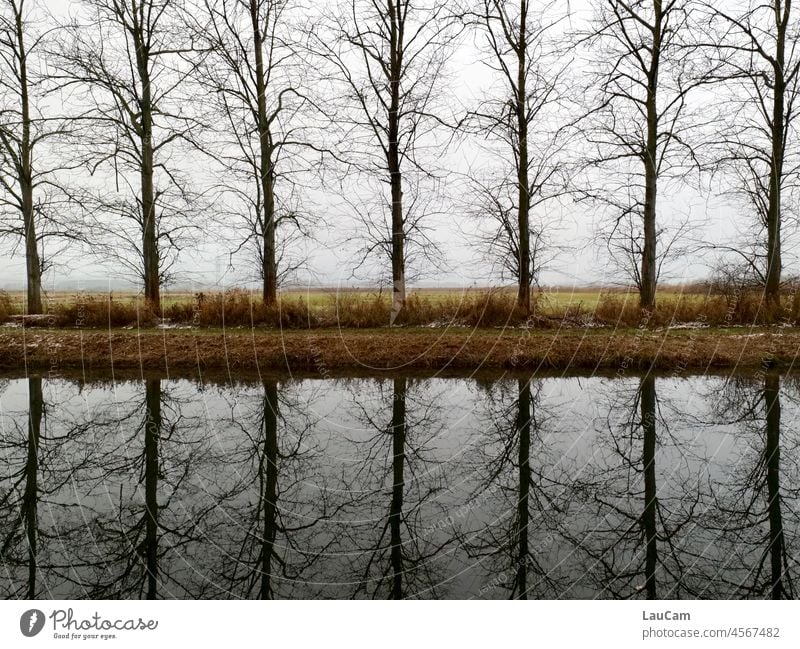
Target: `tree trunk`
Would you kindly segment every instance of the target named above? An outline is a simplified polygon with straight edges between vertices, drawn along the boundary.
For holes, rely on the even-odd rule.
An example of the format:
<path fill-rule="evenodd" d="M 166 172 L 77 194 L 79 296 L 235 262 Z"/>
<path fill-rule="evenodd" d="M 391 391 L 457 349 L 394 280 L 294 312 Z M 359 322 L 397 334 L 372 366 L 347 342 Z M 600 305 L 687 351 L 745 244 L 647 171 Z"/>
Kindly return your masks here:
<path fill-rule="evenodd" d="M 273 599 L 273 592 L 271 580 L 272 572 L 272 562 L 276 533 L 277 498 L 278 491 L 277 476 L 278 447 L 277 436 L 277 426 L 279 409 L 277 381 L 264 381 L 265 394 L 264 403 L 264 453 L 260 465 L 260 479 L 262 491 L 263 533 L 261 552 L 261 582 L 260 595 L 261 599 Z"/>
<path fill-rule="evenodd" d="M 391 171 L 392 218 L 392 264 L 393 298 L 390 324 L 394 324 L 405 305 L 406 299 L 405 265 L 404 254 L 405 239 L 402 204 L 401 171 Z M 390 165 L 391 168 L 397 169 L 397 165 Z"/>
<path fill-rule="evenodd" d="M 160 288 L 159 255 L 156 224 L 152 140 L 152 122 L 142 139 L 143 156 L 141 174 L 141 195 L 143 215 L 143 254 L 144 286 L 145 298 L 156 312 L 160 311 Z M 148 117 L 143 116 L 143 121 L 152 121 L 148 111 Z"/>
<path fill-rule="evenodd" d="M 517 420 L 516 426 L 519 437 L 519 491 L 517 507 L 516 533 L 517 561 L 515 576 L 515 587 L 512 592 L 517 591 L 516 599 L 526 600 L 528 588 L 527 582 L 529 549 L 528 545 L 529 529 L 529 493 L 531 476 L 530 465 L 531 413 L 531 388 L 529 380 L 520 379 L 518 382 L 519 394 Z"/>
<path fill-rule="evenodd" d="M 27 73 L 27 53 L 24 42 L 23 18 L 21 12 L 16 14 L 16 34 L 19 52 L 20 95 L 21 103 L 22 135 L 20 146 L 20 156 L 18 172 L 24 230 L 26 261 L 27 314 L 41 314 L 43 309 L 41 294 L 41 263 L 38 246 L 33 197 L 33 179 L 30 104 Z"/>
<path fill-rule="evenodd" d="M 656 571 L 657 563 L 657 531 L 656 527 L 657 505 L 657 492 L 655 459 L 656 441 L 656 426 L 655 422 L 656 404 L 655 377 L 649 374 L 641 380 L 640 393 L 640 403 L 643 434 L 643 464 L 645 497 L 643 517 L 643 524 L 646 545 L 645 562 L 645 588 L 648 599 L 656 599 L 657 593 Z"/>
<path fill-rule="evenodd" d="M 262 226 L 263 248 L 262 260 L 263 300 L 266 305 L 274 305 L 277 301 L 277 283 L 276 234 L 274 184 L 274 173 L 272 161 L 272 140 L 266 103 L 266 80 L 263 53 L 263 41 L 259 17 L 259 6 L 257 0 L 250 0 L 249 6 L 253 33 L 253 45 L 254 49 L 257 99 L 257 124 L 259 139 L 259 160 L 258 177 L 263 203 Z"/>
<path fill-rule="evenodd" d="M 767 473 L 768 505 L 771 576 L 771 595 L 773 599 L 781 599 L 785 591 L 783 583 L 783 559 L 785 552 L 785 544 L 780 497 L 780 428 L 781 424 L 780 379 L 778 375 L 770 374 L 765 377 L 764 395 L 766 410 L 766 438 L 765 461 Z"/>
<path fill-rule="evenodd" d="M 27 599 L 32 600 L 36 598 L 38 523 L 38 489 L 39 447 L 41 436 L 41 425 L 43 409 L 42 378 L 29 378 L 28 382 L 29 388 L 29 415 L 27 453 L 25 475 L 25 487 L 23 497 L 21 518 L 24 522 L 26 539 L 28 546 L 28 570 Z"/>
<path fill-rule="evenodd" d="M 158 582 L 158 522 L 159 510 L 157 497 L 158 491 L 159 461 L 159 442 L 161 426 L 161 383 L 159 379 L 151 379 L 146 381 L 146 405 L 144 449 L 145 453 L 145 537 L 144 554 L 147 583 L 147 599 L 156 599 Z"/>
<path fill-rule="evenodd" d="M 661 0 L 654 0 L 655 18 L 653 34 L 653 44 L 649 71 L 646 103 L 647 123 L 646 148 L 644 154 L 645 198 L 643 218 L 644 237 L 641 262 L 640 281 L 640 308 L 644 311 L 652 311 L 655 307 L 656 299 L 657 265 L 656 259 L 657 251 L 656 233 L 658 162 L 658 103 L 657 105 L 663 15 Z"/>
<path fill-rule="evenodd" d="M 517 95 L 515 99 L 518 134 L 518 234 L 519 238 L 518 281 L 518 290 L 517 305 L 526 315 L 530 313 L 530 298 L 531 276 L 529 215 L 530 209 L 529 180 L 529 163 L 526 83 L 527 61 L 527 10 L 528 0 L 521 0 L 521 7 L 519 37 L 517 53 L 518 67 Z"/>
<path fill-rule="evenodd" d="M 767 265 L 765 289 L 765 299 L 768 310 L 768 318 L 776 315 L 780 305 L 780 286 L 782 270 L 781 235 L 781 194 L 784 154 L 785 118 L 784 114 L 785 106 L 786 83 L 784 73 L 786 33 L 790 5 L 787 5 L 783 17 L 780 11 L 781 3 L 777 1 L 775 6 L 777 29 L 777 48 L 776 57 L 773 67 L 775 77 L 774 86 L 772 129 L 772 143 L 767 220 Z"/>
<path fill-rule="evenodd" d="M 390 176 L 391 196 L 392 243 L 391 250 L 393 290 L 393 298 L 390 322 L 393 325 L 405 305 L 406 299 L 405 260 L 405 236 L 403 206 L 402 177 L 399 146 L 400 117 L 399 113 L 400 95 L 400 80 L 402 68 L 402 46 L 400 42 L 399 9 L 393 0 L 388 0 L 391 25 L 390 62 L 390 104 L 388 118 L 388 142 L 387 165 Z"/>
<path fill-rule="evenodd" d="M 143 247 L 142 252 L 144 288 L 145 297 L 154 311 L 160 312 L 160 290 L 159 249 L 156 219 L 157 220 L 154 180 L 154 160 L 152 98 L 149 64 L 149 51 L 140 25 L 134 35 L 136 50 L 137 71 L 142 88 L 140 111 L 141 117 L 139 132 L 141 140 L 141 194 Z"/>
<path fill-rule="evenodd" d="M 42 314 L 43 306 L 41 294 L 41 284 L 42 280 L 41 269 L 41 263 L 38 250 L 38 244 L 34 216 L 32 192 L 31 185 L 20 182 L 23 201 L 24 228 L 26 256 L 27 286 L 27 314 Z"/>
<path fill-rule="evenodd" d="M 394 379 L 392 419 L 393 473 L 392 499 L 389 519 L 391 542 L 392 586 L 391 599 L 403 599 L 403 560 L 401 530 L 404 493 L 404 474 L 406 431 L 406 379 Z"/>
<path fill-rule="evenodd" d="M 274 306 L 277 302 L 277 295 L 278 281 L 277 274 L 276 241 L 275 205 L 274 196 L 274 184 L 271 172 L 268 172 L 268 176 L 263 183 L 265 194 L 263 238 L 263 266 L 262 270 L 263 280 L 263 300 L 266 306 Z"/>

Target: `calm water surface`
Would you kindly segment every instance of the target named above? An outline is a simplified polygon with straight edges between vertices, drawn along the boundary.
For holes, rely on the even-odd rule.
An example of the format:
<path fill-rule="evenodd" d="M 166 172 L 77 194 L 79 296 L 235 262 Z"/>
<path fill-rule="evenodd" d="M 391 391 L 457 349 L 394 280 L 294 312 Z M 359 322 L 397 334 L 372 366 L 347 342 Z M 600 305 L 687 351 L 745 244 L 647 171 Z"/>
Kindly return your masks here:
<path fill-rule="evenodd" d="M 48 378 L 0 379 L 0 596 L 7 598 L 672 598 L 793 598 L 797 594 L 800 500 L 799 442 L 800 382 L 793 377 L 763 375 L 734 377 L 422 379 L 275 380 L 218 384 L 166 379 L 86 383 Z"/>

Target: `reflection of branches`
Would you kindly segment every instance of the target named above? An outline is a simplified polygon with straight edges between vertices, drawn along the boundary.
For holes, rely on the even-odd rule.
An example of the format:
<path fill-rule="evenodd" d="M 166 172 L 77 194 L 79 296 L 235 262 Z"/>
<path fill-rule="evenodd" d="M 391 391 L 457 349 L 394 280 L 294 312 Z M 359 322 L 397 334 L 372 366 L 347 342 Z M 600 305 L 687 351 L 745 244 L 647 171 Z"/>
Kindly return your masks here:
<path fill-rule="evenodd" d="M 359 494 L 352 503 L 360 523 L 351 523 L 346 530 L 346 543 L 359 549 L 353 560 L 352 568 L 359 578 L 352 595 L 383 596 L 396 599 L 412 596 L 436 596 L 443 578 L 434 567 L 434 559 L 454 543 L 455 535 L 440 525 L 435 531 L 423 526 L 427 520 L 445 520 L 444 510 L 436 498 L 441 490 L 444 477 L 437 469 L 438 461 L 431 455 L 433 441 L 438 433 L 435 404 L 422 385 L 412 383 L 407 379 L 394 379 L 390 395 L 384 392 L 383 382 L 379 383 L 377 405 L 371 408 L 357 398 L 361 419 L 369 427 L 363 438 L 354 440 L 359 465 L 350 477 L 350 493 Z M 387 479 L 391 480 L 389 494 L 385 488 Z M 387 398 L 391 398 L 391 409 L 386 406 Z"/>
<path fill-rule="evenodd" d="M 569 401 L 559 404 L 550 399 L 549 381 L 506 380 L 478 383 L 479 417 L 443 416 L 449 407 L 465 410 L 461 382 L 410 379 L 279 382 L 271 380 L 228 388 L 158 380 L 90 386 L 34 378 L 3 385 L 0 454 L 0 563 L 8 576 L 2 587 L 6 597 L 382 597 L 463 596 L 470 584 L 480 583 L 480 597 L 794 597 L 797 542 L 798 442 L 781 421 L 800 404 L 798 380 L 765 373 L 755 379 L 669 379 L 565 380 L 599 407 L 582 429 Z M 704 387 L 713 393 L 710 418 L 690 402 Z M 311 414 L 335 402 L 329 417 Z"/>
<path fill-rule="evenodd" d="M 484 446 L 477 449 L 475 473 L 483 477 L 472 497 L 484 499 L 488 510 L 494 512 L 481 530 L 471 533 L 466 545 L 469 556 L 478 558 L 488 572 L 490 585 L 507 591 L 510 598 L 526 599 L 533 594 L 539 597 L 558 597 L 564 588 L 554 569 L 555 533 L 563 506 L 559 501 L 565 489 L 554 483 L 548 471 L 559 460 L 549 456 L 545 430 L 552 415 L 541 404 L 543 382 L 521 379 L 516 382 L 500 382 L 486 387 L 484 396 L 486 405 L 488 436 Z"/>
<path fill-rule="evenodd" d="M 15 383 L 19 386 L 27 385 L 28 392 L 25 411 L 21 413 L 11 410 L 4 416 L 0 481 L 0 561 L 9 572 L 16 567 L 27 568 L 27 578 L 19 581 L 19 585 L 12 582 L 6 597 L 23 596 L 32 600 L 44 593 L 54 593 L 63 582 L 54 572 L 52 565 L 58 561 L 50 553 L 53 548 L 39 542 L 74 535 L 78 529 L 68 516 L 64 525 L 60 514 L 68 514 L 71 508 L 58 497 L 61 490 L 72 481 L 73 472 L 86 466 L 92 456 L 91 450 L 83 454 L 74 452 L 75 445 L 80 444 L 89 427 L 85 423 L 73 424 L 64 419 L 57 403 L 51 401 L 46 405 L 41 378 L 31 378 Z M 54 521 L 59 529 L 51 530 L 39 523 L 38 512 L 43 506 L 47 508 L 49 520 Z M 46 572 L 43 579 L 38 578 L 39 572 Z"/>
<path fill-rule="evenodd" d="M 208 461 L 208 445 L 194 419 L 183 415 L 180 394 L 164 390 L 160 380 L 147 380 L 140 399 L 133 398 L 134 407 L 123 409 L 101 390 L 105 402 L 91 420 L 99 457 L 71 479 L 80 486 L 82 515 L 88 523 L 82 533 L 91 535 L 91 542 L 72 558 L 66 577 L 91 597 L 161 597 L 185 593 L 195 597 L 203 597 L 205 583 L 194 587 L 188 577 L 194 574 L 177 556 L 191 551 L 210 515 L 218 506 L 219 496 L 204 501 L 195 483 L 199 466 Z M 138 481 L 132 481 L 138 471 Z"/>
<path fill-rule="evenodd" d="M 257 406 L 240 411 L 229 423 L 237 432 L 228 462 L 237 475 L 236 497 L 232 497 L 227 506 L 228 516 L 238 523 L 229 535 L 219 539 L 229 554 L 218 569 L 229 595 L 267 599 L 295 596 L 312 596 L 312 591 L 298 591 L 308 574 L 317 566 L 334 539 L 328 537 L 324 523 L 336 515 L 338 507 L 330 502 L 323 475 L 314 467 L 321 451 L 313 435 L 312 422 L 309 417 L 310 404 L 301 400 L 288 385 L 279 385 L 275 380 L 264 380 L 260 395 L 256 393 L 253 402 Z M 251 400 L 251 394 L 244 394 L 245 403 Z M 255 499 L 250 496 L 256 490 Z"/>
<path fill-rule="evenodd" d="M 565 536 L 573 547 L 586 584 L 613 598 L 632 598 L 642 593 L 649 597 L 679 597 L 683 591 L 698 597 L 699 589 L 692 584 L 688 568 L 698 559 L 686 538 L 702 497 L 700 475 L 693 477 L 690 467 L 690 449 L 686 441 L 671 433 L 661 411 L 654 376 L 645 376 L 633 393 L 614 383 L 615 397 L 607 412 L 605 441 L 595 450 L 592 461 L 574 471 L 576 477 L 572 486 L 581 508 Z M 671 472 L 659 478 L 659 465 L 668 467 Z"/>
<path fill-rule="evenodd" d="M 33 599 L 36 595 L 38 519 L 37 514 L 39 495 L 39 449 L 41 441 L 41 426 L 44 409 L 41 378 L 32 378 L 28 380 L 29 398 L 28 430 L 24 470 L 20 477 L 24 480 L 22 497 L 19 507 L 19 520 L 23 529 L 27 548 L 28 576 L 26 598 Z M 3 541 L 0 551 L 0 555 L 5 563 L 11 545 L 15 540 L 15 529 Z M 10 491 L 0 504 L 4 508 L 11 503 L 6 502 Z"/>
<path fill-rule="evenodd" d="M 735 462 L 713 485 L 713 513 L 703 524 L 719 537 L 717 541 L 726 562 L 720 569 L 721 578 L 737 596 L 756 597 L 795 598 L 795 588 L 790 569 L 796 565 L 787 542 L 787 514 L 794 530 L 797 524 L 793 508 L 786 500 L 798 498 L 800 491 L 790 485 L 796 484 L 797 463 L 794 459 L 798 443 L 781 428 L 780 376 L 769 373 L 755 380 L 738 379 L 728 380 L 712 412 L 715 417 L 725 416 L 730 425 L 742 428 L 742 437 L 748 441 L 746 455 Z M 791 458 L 781 466 L 781 456 Z"/>

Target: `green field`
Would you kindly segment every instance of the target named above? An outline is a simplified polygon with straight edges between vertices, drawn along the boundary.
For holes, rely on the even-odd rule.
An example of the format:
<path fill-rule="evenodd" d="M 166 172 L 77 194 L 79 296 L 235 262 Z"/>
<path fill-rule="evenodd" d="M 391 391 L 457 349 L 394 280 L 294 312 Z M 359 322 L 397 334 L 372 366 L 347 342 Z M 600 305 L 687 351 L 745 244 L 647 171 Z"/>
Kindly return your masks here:
<path fill-rule="evenodd" d="M 703 292 L 697 287 L 663 286 L 658 294 L 655 312 L 647 313 L 640 311 L 638 293 L 621 288 L 547 287 L 533 291 L 532 308 L 528 313 L 516 306 L 516 288 L 427 288 L 410 290 L 406 305 L 395 324 L 406 326 L 467 326 L 490 327 L 523 325 L 542 328 L 602 326 L 670 326 L 680 324 L 719 326 L 762 324 L 795 324 L 800 318 L 798 294 L 786 295 L 780 310 L 767 313 L 760 292 L 738 294 L 734 297 Z M 131 292 L 94 293 L 65 291 L 46 293 L 45 309 L 52 327 L 151 327 L 160 323 L 187 326 L 278 326 L 286 328 L 314 328 L 337 327 L 361 329 L 389 325 L 392 293 L 388 290 L 316 288 L 312 290 L 288 290 L 281 293 L 278 305 L 264 305 L 259 292 L 242 290 L 190 292 L 168 291 L 163 292 L 159 313 L 152 312 L 141 295 Z M 0 300 L 0 323 L 24 314 L 25 295 L 17 291 Z"/>
<path fill-rule="evenodd" d="M 637 295 L 634 290 L 589 288 L 546 287 L 533 292 L 539 307 L 549 312 L 558 313 L 570 307 L 579 307 L 591 311 L 595 309 L 603 296 L 615 295 L 628 301 L 637 301 Z M 350 289 L 320 288 L 307 290 L 293 289 L 280 292 L 283 298 L 306 301 L 311 307 L 325 307 L 340 301 L 372 301 L 379 297 L 390 299 L 390 289 Z M 426 288 L 409 290 L 409 295 L 434 304 L 463 299 L 471 299 L 489 294 L 498 294 L 512 297 L 516 295 L 516 288 Z M 75 302 L 80 294 L 81 299 L 110 299 L 133 303 L 141 298 L 138 294 L 128 291 L 94 292 L 56 291 L 46 293 L 46 300 L 49 305 L 54 305 Z M 209 296 L 220 293 L 213 290 L 193 292 L 167 290 L 162 293 L 162 307 L 193 301 L 199 293 Z M 660 298 L 669 300 L 692 297 L 701 300 L 705 295 L 675 287 L 669 287 L 659 291 Z M 22 312 L 26 295 L 21 291 L 9 291 L 9 296 L 15 312 Z M 260 299 L 259 291 L 247 291 L 255 302 Z"/>

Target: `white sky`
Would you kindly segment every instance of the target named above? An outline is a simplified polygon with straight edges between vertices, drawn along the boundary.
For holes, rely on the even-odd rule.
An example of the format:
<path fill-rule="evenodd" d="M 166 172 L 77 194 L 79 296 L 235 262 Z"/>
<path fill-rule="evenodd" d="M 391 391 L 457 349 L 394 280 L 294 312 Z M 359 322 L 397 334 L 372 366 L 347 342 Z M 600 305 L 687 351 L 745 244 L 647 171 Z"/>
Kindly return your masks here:
<path fill-rule="evenodd" d="M 549 285 L 578 285 L 619 281 L 620 277 L 611 275 L 604 247 L 596 235 L 598 212 L 587 204 L 558 206 L 559 225 L 555 243 L 564 248 L 541 276 L 542 283 Z M 426 280 L 425 285 L 455 286 L 484 285 L 488 283 L 483 264 L 463 232 L 472 226 L 458 214 L 450 214 L 436 220 L 434 238 L 439 242 L 446 257 L 447 269 Z M 705 238 L 720 241 L 731 239 L 736 231 L 735 216 L 740 210 L 714 195 L 701 195 L 687 188 L 663 191 L 660 195 L 660 218 L 667 222 L 675 216 L 690 212 Z M 309 282 L 329 286 L 352 284 L 353 250 L 341 244 L 341 228 L 317 230 L 317 240 L 309 244 Z M 181 256 L 182 286 L 208 287 L 222 283 L 228 285 L 242 283 L 242 270 L 226 271 L 229 251 L 217 244 L 212 236 L 194 251 L 188 251 Z M 92 258 L 72 254 L 67 265 L 50 271 L 44 285 L 51 289 L 95 288 L 106 285 L 118 286 L 124 279 L 118 269 L 100 264 Z M 448 89 L 456 102 L 467 106 L 476 99 L 491 79 L 487 71 L 478 61 L 476 48 L 468 41 L 454 55 L 450 70 L 452 81 Z M 9 258 L 9 244 L 0 242 L 0 288 L 21 289 L 24 281 L 24 262 L 21 257 Z M 706 255 L 675 267 L 668 280 L 694 279 L 707 275 L 710 258 Z M 451 155 L 449 161 L 457 171 L 466 168 L 470 147 L 462 151 Z M 72 0 L 47 0 L 46 6 L 54 12 L 64 12 Z M 578 0 L 572 3 L 576 10 L 585 12 L 591 0 Z M 325 210 L 324 198 L 317 197 L 318 209 Z"/>

